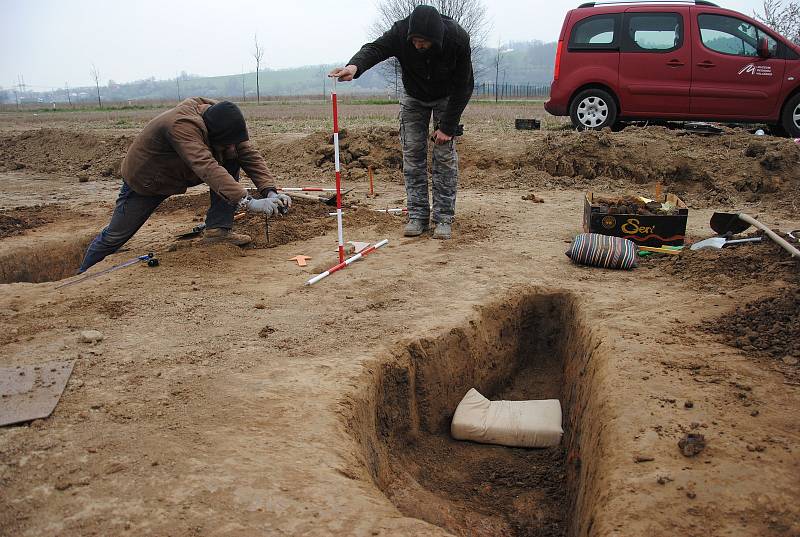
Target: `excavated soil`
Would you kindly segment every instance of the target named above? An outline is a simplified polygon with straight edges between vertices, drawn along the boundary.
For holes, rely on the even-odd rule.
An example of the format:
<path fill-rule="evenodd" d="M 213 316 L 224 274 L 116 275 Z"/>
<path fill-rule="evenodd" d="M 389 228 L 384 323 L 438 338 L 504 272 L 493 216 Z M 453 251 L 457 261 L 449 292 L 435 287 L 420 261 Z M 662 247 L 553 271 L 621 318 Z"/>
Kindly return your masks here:
<path fill-rule="evenodd" d="M 119 185 L 119 164 L 137 129 L 121 134 L 109 120 L 95 117 L 91 129 L 61 120 L 61 129 L 19 114 L 6 125 L 0 116 L 0 367 L 12 367 L 56 359 L 75 361 L 74 373 L 52 417 L 0 430 L 0 535 L 327 535 L 762 536 L 800 535 L 799 434 L 798 262 L 769 240 L 729 248 L 641 258 L 637 270 L 616 272 L 572 265 L 563 253 L 580 229 L 585 191 L 607 196 L 652 196 L 658 183 L 687 202 L 689 240 L 711 237 L 708 221 L 714 210 L 745 211 L 780 232 L 798 228 L 799 147 L 792 141 L 725 127 L 722 136 L 701 136 L 663 127 L 629 127 L 619 132 L 515 131 L 490 122 L 491 110 L 470 106 L 465 117 L 468 133 L 459 143 L 461 170 L 457 215 L 451 241 L 402 237 L 403 218 L 372 210 L 405 205 L 395 112 L 342 132 L 345 197 L 345 241 L 390 240 L 387 246 L 311 287 L 302 284 L 336 263 L 337 222 L 326 205 L 297 198 L 290 214 L 270 220 L 268 243 L 263 218 L 248 214 L 233 227 L 255 239 L 248 248 L 175 238 L 203 221 L 209 199 L 204 186 L 166 200 L 124 249 L 96 266 L 98 271 L 150 251 L 157 255 L 159 267 L 138 264 L 62 289 L 55 282 L 71 276 L 89 240 L 107 223 Z M 456 405 L 471 386 L 493 399 L 559 398 L 564 412 L 564 438 L 559 448 L 530 450 L 453 441 L 447 432 Z M 269 119 L 253 119 L 250 131 L 281 186 L 331 186 L 333 179 L 329 133 L 273 132 L 282 115 L 272 108 Z M 705 449 L 689 458 L 678 445 L 688 433 L 704 435 Z M 80 343 L 80 332 L 100 330 L 102 342 Z M 368 168 L 374 171 L 376 196 L 369 196 Z M 292 259 L 299 255 L 311 258 L 303 268 Z M 306 114 L 301 103 L 285 114 Z"/>

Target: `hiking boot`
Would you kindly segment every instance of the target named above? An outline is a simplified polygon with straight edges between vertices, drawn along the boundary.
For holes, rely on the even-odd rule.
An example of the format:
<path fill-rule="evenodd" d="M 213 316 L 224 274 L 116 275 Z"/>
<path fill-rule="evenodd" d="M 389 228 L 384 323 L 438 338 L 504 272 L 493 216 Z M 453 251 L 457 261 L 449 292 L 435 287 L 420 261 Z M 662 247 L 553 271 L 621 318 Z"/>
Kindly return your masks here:
<path fill-rule="evenodd" d="M 202 242 L 207 243 L 227 242 L 237 246 L 243 246 L 249 244 L 252 240 L 250 236 L 243 234 L 235 233 L 228 229 L 218 228 L 206 228 L 203 233 Z"/>
<path fill-rule="evenodd" d="M 451 224 L 441 222 L 436 224 L 433 235 L 433 239 L 439 239 L 446 240 L 451 238 Z"/>
<path fill-rule="evenodd" d="M 406 225 L 404 229 L 404 236 L 409 237 L 418 236 L 429 230 L 429 222 L 417 219 L 411 219 Z"/>

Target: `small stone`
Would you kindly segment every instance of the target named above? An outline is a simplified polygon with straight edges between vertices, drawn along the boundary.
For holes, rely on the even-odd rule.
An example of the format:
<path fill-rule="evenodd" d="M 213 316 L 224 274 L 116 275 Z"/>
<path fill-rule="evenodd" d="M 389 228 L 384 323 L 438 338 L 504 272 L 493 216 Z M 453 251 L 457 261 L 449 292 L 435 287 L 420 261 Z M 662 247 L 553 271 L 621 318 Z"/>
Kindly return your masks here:
<path fill-rule="evenodd" d="M 755 417 L 759 415 L 761 413 L 757 410 L 754 410 L 749 414 L 753 417 Z"/>
<path fill-rule="evenodd" d="M 79 339 L 80 343 L 93 343 L 102 341 L 104 337 L 102 333 L 96 330 L 85 330 L 80 332 Z"/>
<path fill-rule="evenodd" d="M 799 361 L 798 358 L 791 356 L 787 355 L 782 358 L 783 363 L 790 366 L 797 365 Z"/>
<path fill-rule="evenodd" d="M 657 480 L 657 484 L 664 485 L 668 482 L 674 481 L 671 477 L 667 476 L 659 476 Z"/>
<path fill-rule="evenodd" d="M 706 446 L 704 435 L 697 433 L 686 433 L 682 439 L 678 441 L 678 446 L 684 456 L 688 457 L 692 457 L 703 451 Z"/>
<path fill-rule="evenodd" d="M 266 308 L 266 305 L 263 303 L 258 303 L 254 305 L 255 309 L 257 309 L 262 310 Z"/>
<path fill-rule="evenodd" d="M 688 491 L 687 490 L 686 495 L 689 499 L 695 499 L 696 497 L 696 493 L 692 491 Z"/>
<path fill-rule="evenodd" d="M 637 455 L 635 456 L 634 457 L 634 462 L 637 463 L 650 462 L 655 460 L 654 457 L 650 456 L 642 455 Z"/>
<path fill-rule="evenodd" d="M 691 400 L 687 400 L 686 402 L 685 400 L 684 406 L 686 409 L 690 409 L 694 406 L 692 401 Z"/>

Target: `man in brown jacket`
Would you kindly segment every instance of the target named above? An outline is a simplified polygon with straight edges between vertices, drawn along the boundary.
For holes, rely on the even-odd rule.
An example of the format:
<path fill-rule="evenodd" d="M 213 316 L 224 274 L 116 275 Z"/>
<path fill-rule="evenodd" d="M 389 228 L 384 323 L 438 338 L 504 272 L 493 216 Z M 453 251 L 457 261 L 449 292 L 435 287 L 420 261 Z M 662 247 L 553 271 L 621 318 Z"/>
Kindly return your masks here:
<path fill-rule="evenodd" d="M 129 148 L 122 165 L 123 182 L 110 223 L 89 245 L 79 271 L 83 272 L 117 250 L 135 234 L 161 202 L 171 195 L 184 193 L 190 187 L 205 183 L 210 187 L 210 207 L 207 213 L 203 238 L 205 242 L 226 241 L 242 246 L 250 242 L 250 236 L 232 233 L 233 217 L 237 207 L 271 216 L 284 213 L 292 204 L 289 196 L 277 193 L 274 180 L 263 158 L 250 142 L 244 117 L 236 105 L 227 101 L 220 102 L 196 97 L 187 99 L 174 108 L 159 115 L 148 123 Z M 261 199 L 252 199 L 239 181 L 239 169 L 244 169 L 262 195 Z"/>

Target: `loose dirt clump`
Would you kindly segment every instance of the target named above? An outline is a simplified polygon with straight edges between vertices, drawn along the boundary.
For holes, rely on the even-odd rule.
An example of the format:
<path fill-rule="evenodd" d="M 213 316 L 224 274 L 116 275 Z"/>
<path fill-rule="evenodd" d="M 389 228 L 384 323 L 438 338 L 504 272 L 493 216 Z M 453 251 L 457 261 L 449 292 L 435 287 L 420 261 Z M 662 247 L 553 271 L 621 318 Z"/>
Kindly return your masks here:
<path fill-rule="evenodd" d="M 0 135 L 0 171 L 26 170 L 63 175 L 74 175 L 80 177 L 109 177 L 120 178 L 120 170 L 123 157 L 133 139 L 133 136 L 117 136 L 102 138 L 92 133 L 68 130 L 44 128 L 11 135 Z"/>
<path fill-rule="evenodd" d="M 33 207 L 23 207 L 2 211 L 0 211 L 0 239 L 24 233 L 27 230 L 36 228 L 52 222 L 56 219 L 54 213 L 58 206 L 35 206 Z"/>
<path fill-rule="evenodd" d="M 766 298 L 737 307 L 733 313 L 703 323 L 702 328 L 707 332 L 719 335 L 728 344 L 749 353 L 780 360 L 789 365 L 797 366 L 800 355 L 800 337 L 798 337 L 798 326 L 800 326 L 800 288 L 793 288 L 779 295 Z"/>

